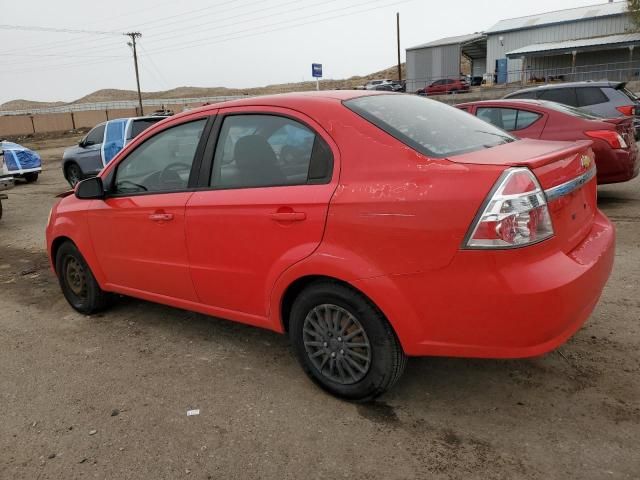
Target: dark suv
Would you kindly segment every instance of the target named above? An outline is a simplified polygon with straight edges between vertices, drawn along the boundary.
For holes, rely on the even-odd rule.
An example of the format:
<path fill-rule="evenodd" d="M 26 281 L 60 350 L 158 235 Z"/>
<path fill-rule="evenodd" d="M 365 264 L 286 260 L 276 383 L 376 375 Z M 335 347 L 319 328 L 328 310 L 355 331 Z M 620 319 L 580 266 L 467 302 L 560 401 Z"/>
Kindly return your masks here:
<path fill-rule="evenodd" d="M 519 90 L 504 97 L 511 99 L 537 99 L 556 102 L 575 107 L 604 118 L 614 118 L 624 116 L 635 116 L 636 139 L 640 130 L 640 99 L 627 89 L 625 82 L 596 81 L 586 81 L 557 84 L 553 84 Z"/>

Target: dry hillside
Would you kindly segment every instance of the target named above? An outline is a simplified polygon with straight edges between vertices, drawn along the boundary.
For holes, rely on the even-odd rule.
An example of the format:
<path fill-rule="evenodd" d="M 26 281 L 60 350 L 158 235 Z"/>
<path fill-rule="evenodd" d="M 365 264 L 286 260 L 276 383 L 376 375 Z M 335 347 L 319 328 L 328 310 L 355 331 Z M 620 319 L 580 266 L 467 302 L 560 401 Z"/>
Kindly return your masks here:
<path fill-rule="evenodd" d="M 235 95 L 241 95 L 246 94 L 251 95 L 311 90 L 315 89 L 315 81 L 290 83 L 242 89 L 238 89 L 222 87 L 178 87 L 171 90 L 141 93 L 144 99 L 163 99 Z M 322 89 L 347 89 L 360 86 L 372 79 L 386 78 L 397 79 L 397 66 L 364 76 L 356 76 L 340 80 L 327 79 L 320 82 Z M 90 103 L 137 99 L 137 94 L 134 90 L 101 89 L 67 104 Z M 51 106 L 68 105 L 64 102 L 40 102 L 20 99 L 10 101 L 0 105 L 0 110 L 12 110 L 47 107 Z M 402 63 L 402 74 L 405 78 L 405 65 Z"/>

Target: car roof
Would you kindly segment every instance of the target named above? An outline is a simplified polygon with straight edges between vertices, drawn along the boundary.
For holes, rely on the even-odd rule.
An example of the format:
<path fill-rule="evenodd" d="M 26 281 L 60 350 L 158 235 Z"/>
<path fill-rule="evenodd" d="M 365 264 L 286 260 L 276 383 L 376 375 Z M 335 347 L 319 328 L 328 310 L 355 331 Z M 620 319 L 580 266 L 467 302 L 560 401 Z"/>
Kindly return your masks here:
<path fill-rule="evenodd" d="M 549 89 L 576 88 L 585 87 L 605 87 L 618 88 L 622 85 L 623 86 L 627 84 L 625 82 L 611 81 L 582 81 L 578 82 L 570 82 L 555 84 L 549 84 L 521 89 L 507 95 L 525 92 L 546 90 Z"/>
<path fill-rule="evenodd" d="M 327 90 L 325 91 L 315 91 L 297 92 L 257 96 L 253 96 L 245 98 L 219 102 L 197 108 L 174 115 L 170 118 L 179 118 L 186 115 L 201 112 L 214 111 L 222 108 L 244 106 L 265 106 L 290 108 L 294 109 L 303 105 L 308 105 L 312 104 L 317 105 L 320 103 L 331 104 L 349 100 L 361 97 L 379 95 L 405 95 L 404 93 L 400 93 L 384 91 L 366 90 Z"/>
<path fill-rule="evenodd" d="M 486 100 L 478 101 L 466 102 L 454 105 L 457 107 L 475 106 L 492 105 L 498 104 L 500 105 L 504 104 L 515 105 L 532 105 L 544 107 L 545 102 L 540 100 L 532 99 L 511 99 L 508 98 L 504 99 Z"/>

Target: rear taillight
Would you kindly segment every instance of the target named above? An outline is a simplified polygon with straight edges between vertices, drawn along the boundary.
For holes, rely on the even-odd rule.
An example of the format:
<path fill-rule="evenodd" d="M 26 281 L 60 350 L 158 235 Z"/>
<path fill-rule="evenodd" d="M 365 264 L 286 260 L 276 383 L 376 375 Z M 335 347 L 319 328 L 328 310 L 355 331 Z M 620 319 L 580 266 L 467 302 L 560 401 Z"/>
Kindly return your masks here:
<path fill-rule="evenodd" d="M 520 247 L 536 243 L 553 236 L 553 227 L 548 209 L 545 195 L 536 177 L 529 169 L 520 167 L 506 170 L 496 184 L 484 206 L 482 211 L 471 227 L 463 248 L 479 249 L 495 249 Z"/>
<path fill-rule="evenodd" d="M 589 136 L 589 137 L 603 140 L 607 142 L 612 148 L 617 149 L 623 149 L 628 148 L 628 146 L 624 139 L 618 132 L 611 130 L 597 130 L 595 131 L 585 131 L 585 135 Z"/>
<path fill-rule="evenodd" d="M 615 108 L 621 113 L 626 116 L 632 116 L 636 113 L 635 112 L 636 109 L 634 105 L 627 105 L 623 106 L 619 106 Z"/>

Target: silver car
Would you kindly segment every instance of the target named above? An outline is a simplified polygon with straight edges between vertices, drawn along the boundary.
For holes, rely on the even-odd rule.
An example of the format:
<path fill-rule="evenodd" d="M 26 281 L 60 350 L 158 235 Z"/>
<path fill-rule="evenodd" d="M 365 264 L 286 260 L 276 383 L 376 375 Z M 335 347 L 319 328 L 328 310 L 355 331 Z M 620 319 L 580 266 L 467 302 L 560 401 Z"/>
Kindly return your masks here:
<path fill-rule="evenodd" d="M 80 181 L 86 178 L 97 175 L 125 145 L 146 129 L 167 117 L 166 115 L 156 115 L 151 116 L 115 119 L 97 125 L 84 136 L 76 146 L 70 147 L 65 150 L 62 163 L 63 173 L 69 184 L 73 187 Z"/>
<path fill-rule="evenodd" d="M 586 81 L 557 84 L 551 84 L 519 90 L 504 97 L 511 99 L 537 99 L 556 102 L 579 108 L 587 112 L 603 118 L 614 118 L 624 116 L 635 116 L 634 124 L 636 129 L 636 139 L 640 130 L 640 99 L 633 93 L 626 88 L 626 82 L 598 81 Z"/>

